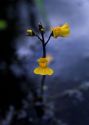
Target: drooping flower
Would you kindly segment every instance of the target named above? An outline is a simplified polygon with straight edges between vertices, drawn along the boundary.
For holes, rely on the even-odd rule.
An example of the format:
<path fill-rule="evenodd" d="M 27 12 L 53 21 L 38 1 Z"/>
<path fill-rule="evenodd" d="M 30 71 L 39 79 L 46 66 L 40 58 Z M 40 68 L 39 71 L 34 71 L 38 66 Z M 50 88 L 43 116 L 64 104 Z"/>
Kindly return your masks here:
<path fill-rule="evenodd" d="M 26 31 L 28 36 L 35 36 L 35 34 L 32 29 L 27 29 L 27 31 Z"/>
<path fill-rule="evenodd" d="M 51 29 L 52 31 L 52 35 L 54 38 L 61 37 L 65 37 L 69 35 L 70 33 L 70 28 L 69 24 L 65 23 L 65 24 L 61 26 L 57 26 Z"/>
<path fill-rule="evenodd" d="M 52 69 L 47 66 L 48 62 L 49 61 L 45 58 L 39 58 L 38 61 L 39 67 L 38 67 L 34 69 L 34 73 L 40 75 L 52 75 L 54 73 L 53 69 Z"/>

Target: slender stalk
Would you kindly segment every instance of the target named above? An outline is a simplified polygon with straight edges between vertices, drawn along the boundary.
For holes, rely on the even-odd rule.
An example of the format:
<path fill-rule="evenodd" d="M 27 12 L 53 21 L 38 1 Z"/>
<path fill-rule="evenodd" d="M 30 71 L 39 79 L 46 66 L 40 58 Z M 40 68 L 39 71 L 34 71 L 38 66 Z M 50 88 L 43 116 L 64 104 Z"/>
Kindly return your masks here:
<path fill-rule="evenodd" d="M 52 33 L 51 33 L 48 39 L 45 43 L 45 47 L 46 46 L 50 39 L 52 35 Z"/>
<path fill-rule="evenodd" d="M 46 56 L 46 50 L 44 42 L 42 42 L 43 52 L 43 58 L 47 57 Z"/>
<path fill-rule="evenodd" d="M 36 34 L 35 35 L 42 43 L 42 39 Z"/>
<path fill-rule="evenodd" d="M 46 75 L 43 75 L 41 81 L 41 95 L 43 98 L 44 90 L 43 89 L 45 82 Z"/>
<path fill-rule="evenodd" d="M 46 49 L 44 37 L 44 33 L 42 32 L 41 34 L 42 38 L 42 42 L 43 52 L 43 56 L 45 59 L 46 55 Z"/>
<path fill-rule="evenodd" d="M 46 56 L 46 49 L 44 37 L 44 33 L 42 31 L 41 35 L 42 37 L 42 41 L 43 53 L 43 58 L 47 57 Z M 45 82 L 46 75 L 43 75 L 41 81 L 41 95 L 43 98 L 44 90 L 43 89 Z"/>

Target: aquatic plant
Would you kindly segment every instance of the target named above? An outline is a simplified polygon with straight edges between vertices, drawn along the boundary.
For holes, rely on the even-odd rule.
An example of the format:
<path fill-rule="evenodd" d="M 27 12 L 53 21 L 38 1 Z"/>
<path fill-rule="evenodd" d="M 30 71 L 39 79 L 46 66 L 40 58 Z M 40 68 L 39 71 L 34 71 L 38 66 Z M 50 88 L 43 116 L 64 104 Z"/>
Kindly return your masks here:
<path fill-rule="evenodd" d="M 38 25 L 38 30 L 40 34 L 40 35 L 33 31 L 33 29 L 27 29 L 27 36 L 33 37 L 37 37 L 41 43 L 42 45 L 42 57 L 40 57 L 37 61 L 39 66 L 37 67 L 33 70 L 34 74 L 38 75 L 42 75 L 41 85 L 40 90 L 40 95 L 41 96 L 37 97 L 35 104 L 36 103 L 40 102 L 40 106 L 42 107 L 41 103 L 42 104 L 43 104 L 44 96 L 43 98 L 44 93 L 43 88 L 45 83 L 45 79 L 48 74 L 50 76 L 54 74 L 54 70 L 53 69 L 48 67 L 49 61 L 47 57 L 47 54 L 46 49 L 47 45 L 51 38 L 52 37 L 56 38 L 61 37 L 65 37 L 69 36 L 70 32 L 70 28 L 69 24 L 66 23 L 60 26 L 52 27 L 50 30 L 50 34 L 46 42 L 44 35 L 46 31 L 46 30 L 41 23 Z M 42 116 L 42 112 L 43 113 L 42 111 L 40 116 Z"/>

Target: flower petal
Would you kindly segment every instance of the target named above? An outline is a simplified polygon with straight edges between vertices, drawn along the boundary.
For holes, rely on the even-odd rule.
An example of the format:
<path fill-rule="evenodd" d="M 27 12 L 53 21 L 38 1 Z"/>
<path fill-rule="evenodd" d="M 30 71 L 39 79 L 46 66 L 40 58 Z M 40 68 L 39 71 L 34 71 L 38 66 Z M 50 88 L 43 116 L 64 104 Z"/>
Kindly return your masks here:
<path fill-rule="evenodd" d="M 54 38 L 61 37 L 65 37 L 69 35 L 70 33 L 70 28 L 69 24 L 65 23 L 64 25 L 55 27 L 50 30 L 52 30 L 53 36 Z"/>
<path fill-rule="evenodd" d="M 51 75 L 55 72 L 50 68 L 48 67 L 44 68 L 38 67 L 34 69 L 34 73 L 36 74 L 43 75 Z"/>

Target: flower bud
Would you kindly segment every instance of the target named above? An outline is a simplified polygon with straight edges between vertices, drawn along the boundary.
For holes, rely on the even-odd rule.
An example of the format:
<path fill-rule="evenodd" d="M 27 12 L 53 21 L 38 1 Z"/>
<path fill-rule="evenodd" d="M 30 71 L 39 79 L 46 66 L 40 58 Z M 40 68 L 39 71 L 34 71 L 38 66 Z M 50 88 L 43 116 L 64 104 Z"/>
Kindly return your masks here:
<path fill-rule="evenodd" d="M 40 32 L 44 32 L 45 31 L 44 28 L 41 23 L 37 26 L 39 26 L 39 30 Z"/>
<path fill-rule="evenodd" d="M 27 36 L 35 36 L 35 34 L 32 29 L 27 29 Z"/>

